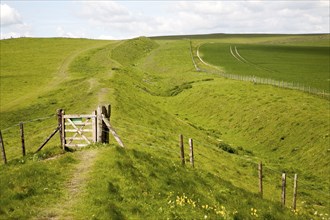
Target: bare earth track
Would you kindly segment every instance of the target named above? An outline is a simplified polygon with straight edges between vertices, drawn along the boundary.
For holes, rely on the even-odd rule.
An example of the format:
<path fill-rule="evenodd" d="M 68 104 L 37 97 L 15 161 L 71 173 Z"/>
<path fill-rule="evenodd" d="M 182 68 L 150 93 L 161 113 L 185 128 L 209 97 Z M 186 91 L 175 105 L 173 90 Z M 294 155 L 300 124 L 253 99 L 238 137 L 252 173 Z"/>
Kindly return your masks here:
<path fill-rule="evenodd" d="M 74 206 L 80 199 L 80 197 L 83 192 L 86 182 L 88 179 L 89 173 L 95 162 L 98 154 L 98 149 L 92 149 L 90 150 L 84 150 L 76 152 L 79 162 L 76 166 L 72 173 L 72 176 L 66 184 L 65 189 L 66 187 L 67 191 L 65 197 L 61 200 L 62 202 L 51 207 L 47 210 L 43 211 L 37 219 L 55 219 L 53 220 L 62 219 L 73 219 L 72 213 L 74 213 Z"/>

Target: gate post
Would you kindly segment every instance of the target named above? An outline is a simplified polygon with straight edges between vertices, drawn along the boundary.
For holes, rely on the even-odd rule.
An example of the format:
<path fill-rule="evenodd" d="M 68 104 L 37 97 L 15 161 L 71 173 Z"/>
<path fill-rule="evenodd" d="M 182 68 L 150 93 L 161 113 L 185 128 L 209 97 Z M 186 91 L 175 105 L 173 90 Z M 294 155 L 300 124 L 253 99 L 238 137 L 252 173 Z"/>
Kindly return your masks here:
<path fill-rule="evenodd" d="M 102 107 L 100 106 L 98 106 L 97 111 L 97 119 L 96 134 L 97 134 L 96 137 L 96 141 L 99 143 L 101 143 L 103 139 L 102 138 L 103 130 L 102 132 L 103 128 L 102 111 Z"/>
<path fill-rule="evenodd" d="M 62 111 L 64 110 L 60 109 L 57 109 L 57 116 L 58 120 L 59 134 L 60 138 L 61 146 L 63 146 L 62 140 L 63 142 L 62 135 L 62 129 L 63 131 L 62 126 L 63 128 L 62 123 Z"/>
<path fill-rule="evenodd" d="M 106 125 L 103 121 L 103 118 L 102 121 L 102 143 L 109 143 L 109 130 Z M 105 106 L 102 106 L 102 115 L 104 115 L 104 117 L 108 119 L 108 114 L 107 110 Z"/>
<path fill-rule="evenodd" d="M 97 111 L 93 111 L 92 114 L 95 116 L 92 118 L 92 122 L 93 138 L 93 142 L 96 143 L 97 141 Z"/>
<path fill-rule="evenodd" d="M 66 141 L 65 132 L 65 121 L 64 114 L 65 114 L 64 110 L 61 110 L 60 119 L 61 117 L 61 130 L 60 135 L 61 133 L 61 139 L 62 149 L 65 150 Z"/>

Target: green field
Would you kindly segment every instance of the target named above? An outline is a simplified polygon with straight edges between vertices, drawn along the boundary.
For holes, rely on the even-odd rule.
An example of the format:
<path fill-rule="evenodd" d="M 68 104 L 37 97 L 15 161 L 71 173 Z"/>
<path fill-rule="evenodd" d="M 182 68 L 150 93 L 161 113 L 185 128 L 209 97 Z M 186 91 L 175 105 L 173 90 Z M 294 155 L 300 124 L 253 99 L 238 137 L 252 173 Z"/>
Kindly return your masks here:
<path fill-rule="evenodd" d="M 196 71 L 192 61 L 190 43 L 185 37 L 168 37 L 151 39 L 143 37 L 122 41 L 102 41 L 75 39 L 21 39 L 1 40 L 1 93 L 0 124 L 9 163 L 0 167 L 0 219 L 169 219 L 329 219 L 330 198 L 329 165 L 329 101 L 303 92 L 223 78 L 216 74 Z M 33 153 L 57 125 L 56 109 L 63 108 L 68 114 L 89 113 L 100 104 L 112 104 L 111 122 L 125 145 L 125 149 L 118 147 L 112 136 L 108 145 L 98 144 L 72 152 L 62 152 L 57 134 L 40 153 Z M 321 45 L 325 42 L 314 42 L 318 36 L 264 35 L 213 35 L 191 37 L 194 52 L 199 44 L 225 46 L 236 45 L 242 56 L 249 54 L 257 56 L 267 46 L 255 44 L 262 42 L 277 42 L 274 48 L 289 48 L 281 45 L 290 43 L 289 55 L 299 48 L 291 45 Z M 188 158 L 188 138 L 193 138 L 195 145 L 195 168 L 191 168 L 188 159 L 185 167 L 181 166 L 180 152 L 178 144 L 179 134 L 184 134 L 185 153 Z M 25 121 L 27 156 L 21 157 L 19 130 L 17 123 Z M 287 174 L 287 207 L 281 207 L 280 200 L 282 171 Z M 294 173 L 298 173 L 298 199 L 296 212 L 291 211 L 293 178 Z M 258 176 L 257 167 L 261 160 L 264 166 L 264 195 L 262 199 L 258 194 Z M 47 66 L 50 75 L 44 78 L 42 65 Z M 273 63 L 262 67 L 283 70 Z M 257 54 L 250 49 L 259 48 Z M 8 80 L 9 76 L 15 76 L 15 80 Z M 27 121 L 44 117 L 48 119 Z M 29 63 L 23 60 L 29 56 Z"/>
<path fill-rule="evenodd" d="M 273 79 L 280 81 L 299 83 L 302 86 L 315 88 L 329 92 L 330 88 L 329 86 L 330 80 L 329 71 L 330 73 L 330 44 L 328 40 L 328 45 L 324 45 L 324 39 L 317 37 L 314 42 L 292 45 L 288 43 L 284 44 L 280 42 L 270 42 L 254 44 L 249 44 L 207 43 L 200 45 L 199 52 L 202 59 L 208 63 L 222 68 L 228 73 L 242 75 L 255 76 Z M 318 45 L 315 41 L 319 41 Z"/>

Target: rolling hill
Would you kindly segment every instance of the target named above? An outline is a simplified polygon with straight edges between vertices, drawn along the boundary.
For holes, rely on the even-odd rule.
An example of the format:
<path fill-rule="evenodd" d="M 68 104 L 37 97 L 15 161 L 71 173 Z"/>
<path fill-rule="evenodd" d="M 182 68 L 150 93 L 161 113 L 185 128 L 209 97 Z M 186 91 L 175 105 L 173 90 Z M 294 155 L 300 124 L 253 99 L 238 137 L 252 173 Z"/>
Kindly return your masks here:
<path fill-rule="evenodd" d="M 191 46 L 194 52 L 201 43 L 214 42 L 230 44 L 260 43 L 280 46 L 283 42 L 308 45 L 325 44 L 319 35 L 298 36 L 285 35 L 213 35 L 189 37 L 185 36 L 149 38 L 143 37 L 122 41 L 101 41 L 77 39 L 19 39 L 1 40 L 1 129 L 9 163 L 1 166 L 0 183 L 0 219 L 143 219 L 207 219 L 328 219 L 329 201 L 329 100 L 299 91 L 227 79 L 215 73 L 196 71 L 192 61 Z M 90 113 L 100 104 L 112 104 L 111 122 L 125 144 L 125 149 L 118 147 L 111 136 L 109 145 L 97 144 L 72 152 L 63 152 L 56 136 L 40 153 L 33 153 L 57 125 L 56 109 L 62 108 L 69 113 Z M 187 158 L 185 167 L 180 164 L 179 133 L 184 135 L 186 155 L 188 159 L 188 138 L 193 138 L 195 147 L 195 168 L 191 167 Z M 25 121 L 27 156 L 21 157 L 18 122 Z M 291 211 L 293 176 L 298 173 L 298 197 L 297 210 Z M 281 176 L 284 171 L 287 175 L 287 207 L 281 207 Z M 261 160 L 264 166 L 264 192 L 262 199 L 258 192 L 258 165 Z"/>

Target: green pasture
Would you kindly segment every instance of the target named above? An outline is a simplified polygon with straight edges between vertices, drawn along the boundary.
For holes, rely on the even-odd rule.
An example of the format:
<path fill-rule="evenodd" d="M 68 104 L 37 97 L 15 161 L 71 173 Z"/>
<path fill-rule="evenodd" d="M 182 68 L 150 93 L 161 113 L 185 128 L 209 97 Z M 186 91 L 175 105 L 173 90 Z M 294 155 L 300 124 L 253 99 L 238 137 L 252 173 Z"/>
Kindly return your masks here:
<path fill-rule="evenodd" d="M 22 39 L 6 40 L 0 40 L 1 56 L 1 72 L 0 76 L 1 86 L 0 92 L 1 104 L 1 112 L 11 111 L 13 109 L 28 106 L 39 97 L 47 93 L 56 88 L 60 82 L 62 82 L 69 78 L 66 68 L 76 55 L 91 48 L 103 46 L 109 42 L 103 41 L 94 41 L 83 39 L 67 39 L 63 38 L 53 39 L 40 39 L 20 38 Z"/>
<path fill-rule="evenodd" d="M 52 218 L 91 219 L 204 219 L 316 219 L 329 218 L 329 133 L 329 101 L 298 91 L 225 79 L 217 75 L 196 71 L 191 59 L 190 42 L 186 39 L 151 39 L 142 37 L 124 41 L 64 40 L 75 42 L 77 49 L 63 57 L 53 46 L 55 39 L 44 39 L 44 51 L 38 57 L 51 53 L 57 54 L 52 69 L 54 79 L 65 72 L 65 78 L 59 82 L 40 78 L 40 84 L 53 86 L 39 93 L 36 86 L 31 86 L 31 98 L 14 108 L 1 101 L 1 127 L 9 160 L 9 164 L 0 166 L 0 219 L 43 219 Z M 119 148 L 111 136 L 109 145 L 98 144 L 73 152 L 62 152 L 57 135 L 40 153 L 33 152 L 58 123 L 54 114 L 57 108 L 63 108 L 68 113 L 91 113 L 97 105 L 112 103 L 111 123 L 125 144 L 125 149 Z M 233 36 L 224 38 L 217 37 L 191 40 L 194 46 L 206 41 L 228 41 L 232 38 L 242 56 L 253 52 L 254 45 L 247 45 L 242 42 L 294 42 L 304 44 L 303 39 L 310 41 L 310 36 Z M 83 155 L 97 154 L 87 173 L 82 172 L 81 189 L 74 197 L 70 198 L 70 181 L 80 175 L 76 173 L 85 163 Z M 49 118 L 26 123 L 28 155 L 22 158 L 18 127 L 11 125 L 48 115 Z M 262 199 L 258 194 L 258 177 L 257 166 L 261 160 L 264 165 L 264 195 Z M 298 174 L 298 200 L 296 212 L 291 211 L 293 178 L 294 173 Z M 285 208 L 280 205 L 282 171 L 287 173 L 287 204 Z M 195 147 L 195 168 L 191 168 L 189 163 L 188 138 L 193 138 Z M 182 167 L 179 155 L 179 133 L 184 135 L 186 166 Z M 1 61 L 1 86 L 14 87 L 21 82 L 3 80 L 3 65 Z M 37 50 L 39 39 L 30 39 L 32 51 Z M 1 60 L 11 47 L 1 47 Z M 21 48 L 21 38 L 10 42 Z M 20 97 L 20 92 L 13 89 L 12 98 Z M 37 65 L 40 59 L 35 58 L 29 65 Z M 206 44 L 227 47 L 232 44 Z M 274 46 L 283 55 L 282 46 Z M 275 64 L 262 67 L 276 68 Z M 258 45 L 262 51 L 267 46 Z M 0 97 L 10 97 L 7 92 Z M 26 69 L 20 63 L 18 69 Z"/>
<path fill-rule="evenodd" d="M 264 44 L 234 44 L 212 43 L 204 43 L 199 48 L 200 55 L 203 60 L 213 65 L 223 68 L 225 72 L 233 74 L 253 76 L 274 79 L 280 81 L 299 83 L 302 86 L 316 88 L 322 90 L 329 91 L 329 82 L 330 65 L 329 61 L 330 57 L 330 46 L 315 46 L 309 45 L 303 46 Z M 230 48 L 232 48 L 234 55 L 231 52 Z M 237 56 L 236 51 L 239 53 Z"/>

